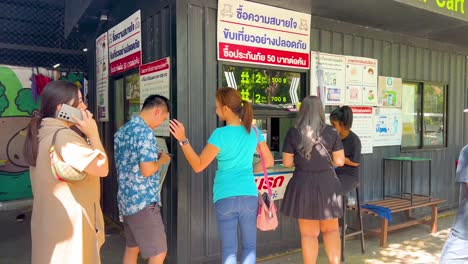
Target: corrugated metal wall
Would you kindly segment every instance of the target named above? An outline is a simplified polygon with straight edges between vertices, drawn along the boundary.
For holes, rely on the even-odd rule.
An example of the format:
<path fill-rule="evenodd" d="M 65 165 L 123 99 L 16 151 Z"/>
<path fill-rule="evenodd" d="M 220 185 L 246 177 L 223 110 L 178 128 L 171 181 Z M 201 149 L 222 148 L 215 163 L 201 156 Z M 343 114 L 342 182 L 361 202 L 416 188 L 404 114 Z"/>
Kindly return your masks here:
<path fill-rule="evenodd" d="M 391 33 L 380 39 L 375 39 L 376 32 L 370 29 L 360 29 L 360 35 L 354 34 L 356 26 L 343 23 L 337 28 L 337 22 L 318 18 L 313 18 L 321 25 L 328 29 L 312 28 L 312 49 L 329 53 L 368 57 L 378 59 L 379 65 L 379 75 L 386 76 L 400 77 L 407 80 L 428 81 L 439 82 L 448 84 L 448 101 L 447 148 L 438 150 L 400 153 L 400 147 L 376 147 L 373 154 L 365 154 L 361 163 L 361 191 L 364 201 L 382 198 L 382 158 L 396 156 L 424 157 L 432 159 L 432 195 L 447 200 L 440 208 L 452 208 L 458 204 L 458 189 L 454 182 L 455 162 L 463 145 L 463 137 L 464 129 L 463 114 L 464 102 L 467 95 L 465 87 L 466 70 L 466 55 L 453 47 L 441 45 L 425 40 L 408 38 L 407 43 L 395 42 Z M 427 192 L 427 180 L 428 172 L 425 164 L 418 164 L 415 170 L 416 192 Z M 390 168 L 387 172 L 389 176 L 393 175 L 397 176 L 398 171 Z M 383 31 L 376 33 L 382 35 Z M 404 173 L 410 173 L 406 169 Z"/>
<path fill-rule="evenodd" d="M 312 35 L 312 49 L 326 52 L 375 58 L 379 60 L 379 75 L 401 77 L 405 79 L 442 82 L 448 84 L 448 148 L 439 150 L 400 153 L 400 147 L 375 147 L 373 155 L 364 155 L 361 172 L 363 200 L 380 199 L 382 194 L 382 158 L 402 155 L 431 158 L 433 162 L 432 171 L 433 195 L 448 200 L 441 208 L 454 207 L 457 203 L 457 188 L 453 183 L 455 159 L 462 146 L 463 136 L 462 110 L 467 93 L 465 88 L 466 68 L 466 49 L 462 48 L 382 31 L 314 17 Z M 177 116 L 186 125 L 187 135 L 196 151 L 200 153 L 210 134 L 217 127 L 214 97 L 217 84 L 216 37 L 216 25 L 217 1 L 181 0 L 177 2 Z M 213 166 L 198 175 L 194 173 L 183 158 L 179 158 L 177 166 L 178 193 L 178 263 L 217 263 L 220 252 L 220 242 L 212 202 Z M 300 247 L 298 234 L 295 223 L 290 219 L 282 218 L 280 231 L 267 233 L 259 232 L 258 256 L 280 252 L 288 248 Z M 426 174 L 425 168 L 421 166 L 421 177 Z M 416 186 L 422 186 L 422 180 L 417 179 Z M 179 148 L 178 157 L 184 157 Z"/>

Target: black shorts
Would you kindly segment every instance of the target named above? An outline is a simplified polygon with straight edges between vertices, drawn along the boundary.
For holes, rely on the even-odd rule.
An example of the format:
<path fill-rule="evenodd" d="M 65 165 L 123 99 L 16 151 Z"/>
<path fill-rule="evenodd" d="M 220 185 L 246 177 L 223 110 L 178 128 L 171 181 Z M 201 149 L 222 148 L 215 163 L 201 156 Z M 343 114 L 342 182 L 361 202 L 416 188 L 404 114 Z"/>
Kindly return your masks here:
<path fill-rule="evenodd" d="M 153 203 L 151 204 L 135 214 L 123 217 L 124 219 L 124 228 L 126 240 L 126 247 L 138 247 L 143 258 L 147 258 L 167 252 L 167 248 L 166 235 L 163 222 L 161 217 L 159 205 Z"/>

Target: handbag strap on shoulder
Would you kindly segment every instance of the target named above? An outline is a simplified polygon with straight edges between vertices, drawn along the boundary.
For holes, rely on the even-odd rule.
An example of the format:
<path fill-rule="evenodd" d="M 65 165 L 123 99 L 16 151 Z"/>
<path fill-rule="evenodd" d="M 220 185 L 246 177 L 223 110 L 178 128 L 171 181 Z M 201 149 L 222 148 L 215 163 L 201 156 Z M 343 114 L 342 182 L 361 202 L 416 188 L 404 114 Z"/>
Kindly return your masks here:
<path fill-rule="evenodd" d="M 54 133 L 52 141 L 52 144 L 55 148 L 56 139 L 57 135 L 60 130 L 69 129 L 67 128 L 59 128 L 61 129 L 57 129 Z"/>
<path fill-rule="evenodd" d="M 254 126 L 252 127 L 256 134 L 257 139 L 258 151 L 260 157 L 262 168 L 264 175 L 264 182 L 266 183 L 268 191 L 268 195 L 269 195 L 271 199 L 272 196 L 272 191 L 270 183 L 268 179 L 268 177 L 265 162 L 263 157 L 262 152 L 259 145 L 258 145 L 260 142 L 260 140 L 257 128 Z"/>

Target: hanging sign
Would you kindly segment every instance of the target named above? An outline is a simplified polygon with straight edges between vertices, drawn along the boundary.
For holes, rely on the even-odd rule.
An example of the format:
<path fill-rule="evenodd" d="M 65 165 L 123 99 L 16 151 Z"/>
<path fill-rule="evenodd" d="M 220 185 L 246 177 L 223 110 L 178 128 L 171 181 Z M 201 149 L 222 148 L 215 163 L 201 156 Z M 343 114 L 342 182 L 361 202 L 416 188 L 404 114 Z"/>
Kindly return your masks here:
<path fill-rule="evenodd" d="M 108 31 L 109 43 L 110 73 L 111 76 L 140 66 L 141 62 L 141 13 L 139 9 L 138 11 Z"/>
<path fill-rule="evenodd" d="M 247 1 L 239 0 L 218 0 L 217 40 L 218 48 L 218 60 L 232 61 L 245 63 L 277 66 L 306 69 L 310 67 L 309 60 L 311 15 Z"/>
<path fill-rule="evenodd" d="M 402 104 L 402 78 L 397 78 L 391 77 L 379 76 L 378 81 L 378 105 L 384 107 L 396 107 L 401 108 Z"/>
<path fill-rule="evenodd" d="M 151 95 L 156 94 L 164 96 L 170 99 L 170 58 L 166 56 L 166 58 L 152 62 L 147 64 L 141 65 L 140 70 L 140 108 L 141 108 L 146 98 Z M 168 137 L 170 136 L 169 127 L 169 118 L 159 126 L 154 131 L 157 136 L 163 136 Z"/>
<path fill-rule="evenodd" d="M 105 121 L 109 121 L 109 82 L 108 78 L 109 74 L 108 49 L 108 37 L 107 32 L 104 33 L 96 39 L 96 78 L 97 112 L 97 120 L 102 122 Z"/>

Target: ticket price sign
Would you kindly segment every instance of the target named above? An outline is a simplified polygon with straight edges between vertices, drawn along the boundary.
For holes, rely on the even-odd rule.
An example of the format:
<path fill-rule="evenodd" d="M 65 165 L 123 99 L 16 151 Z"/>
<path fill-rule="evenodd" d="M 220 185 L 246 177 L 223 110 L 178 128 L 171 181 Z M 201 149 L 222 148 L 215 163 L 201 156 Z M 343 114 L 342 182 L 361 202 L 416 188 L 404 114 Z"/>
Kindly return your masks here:
<path fill-rule="evenodd" d="M 231 87 L 240 91 L 243 100 L 252 102 L 254 106 L 258 105 L 295 110 L 304 89 L 302 79 L 301 73 L 295 72 L 275 70 L 270 70 L 259 68 L 255 68 L 235 66 L 223 66 L 223 86 Z"/>

